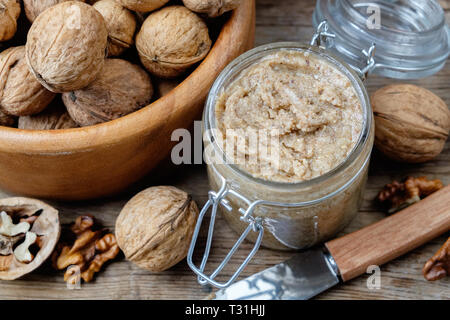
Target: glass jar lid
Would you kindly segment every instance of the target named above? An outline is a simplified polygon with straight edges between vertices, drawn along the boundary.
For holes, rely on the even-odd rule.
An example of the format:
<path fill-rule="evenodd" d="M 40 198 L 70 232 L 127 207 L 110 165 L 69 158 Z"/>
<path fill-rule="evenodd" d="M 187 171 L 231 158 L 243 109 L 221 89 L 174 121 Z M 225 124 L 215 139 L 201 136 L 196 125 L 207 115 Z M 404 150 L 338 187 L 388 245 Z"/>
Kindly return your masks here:
<path fill-rule="evenodd" d="M 317 0 L 316 6 L 313 16 L 313 24 L 315 28 L 323 21 L 327 21 L 329 28 L 329 32 L 336 36 L 331 39 L 327 39 L 327 47 L 341 57 L 352 66 L 359 68 L 366 63 L 366 57 L 361 54 L 361 50 L 369 48 L 372 44 L 376 45 L 374 74 L 401 79 L 413 79 L 429 76 L 439 71 L 445 64 L 446 60 L 450 53 L 450 30 L 445 21 L 444 12 L 436 0 Z"/>

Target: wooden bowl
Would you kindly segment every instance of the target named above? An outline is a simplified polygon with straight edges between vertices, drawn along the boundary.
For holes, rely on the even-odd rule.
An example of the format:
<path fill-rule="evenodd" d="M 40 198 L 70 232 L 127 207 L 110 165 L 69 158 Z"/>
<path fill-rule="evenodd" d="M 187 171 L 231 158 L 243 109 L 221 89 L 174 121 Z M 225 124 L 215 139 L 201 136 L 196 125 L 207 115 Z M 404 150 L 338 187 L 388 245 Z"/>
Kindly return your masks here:
<path fill-rule="evenodd" d="M 41 131 L 21 130 L 13 128 L 0 127 L 0 187 L 11 192 L 34 197 L 69 200 L 77 200 L 101 197 L 119 192 L 145 175 L 170 153 L 173 143 L 169 140 L 174 129 L 181 128 L 189 128 L 195 119 L 199 118 L 203 109 L 204 102 L 210 87 L 222 69 L 233 59 L 253 46 L 255 22 L 255 0 L 245 0 L 233 13 L 222 29 L 211 51 L 202 63 L 179 85 L 168 94 L 142 109 L 136 112 L 116 120 L 91 127 L 63 130 Z"/>

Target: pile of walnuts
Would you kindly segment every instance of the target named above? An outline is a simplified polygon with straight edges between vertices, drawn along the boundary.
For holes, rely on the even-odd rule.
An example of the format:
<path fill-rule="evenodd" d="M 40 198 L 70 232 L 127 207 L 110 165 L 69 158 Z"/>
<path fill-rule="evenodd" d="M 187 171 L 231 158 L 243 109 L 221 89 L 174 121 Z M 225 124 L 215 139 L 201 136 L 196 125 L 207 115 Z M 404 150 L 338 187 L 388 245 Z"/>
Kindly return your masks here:
<path fill-rule="evenodd" d="M 167 87 L 166 82 L 177 84 L 190 68 L 205 58 L 212 45 L 206 20 L 218 16 L 237 7 L 241 0 L 183 0 L 184 7 L 180 1 L 156 0 L 23 0 L 23 8 L 20 0 L 0 0 L 0 41 L 4 49 L 0 54 L 0 125 L 32 130 L 64 129 L 98 124 L 116 119 L 138 110 L 151 102 L 155 92 L 163 92 L 158 88 L 154 90 L 150 76 L 155 77 L 155 84 Z M 24 44 L 7 48 L 9 39 L 14 39 L 16 31 L 25 25 L 27 19 L 31 24 Z M 132 51 L 136 48 L 134 61 Z M 140 60 L 141 65 L 130 62 L 136 62 Z M 25 17 L 20 18 L 22 10 Z M 124 54 L 128 57 L 117 58 Z"/>

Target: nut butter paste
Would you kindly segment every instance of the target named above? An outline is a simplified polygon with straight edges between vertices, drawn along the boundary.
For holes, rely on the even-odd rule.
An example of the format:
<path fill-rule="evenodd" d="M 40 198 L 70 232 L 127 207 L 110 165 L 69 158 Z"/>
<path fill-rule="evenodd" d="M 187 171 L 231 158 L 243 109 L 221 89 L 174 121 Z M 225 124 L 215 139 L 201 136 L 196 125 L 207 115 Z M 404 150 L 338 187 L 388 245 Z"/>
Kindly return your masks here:
<path fill-rule="evenodd" d="M 363 123 L 363 114 L 361 105 L 356 92 L 349 79 L 338 69 L 322 59 L 299 51 L 280 50 L 265 57 L 241 72 L 237 79 L 221 92 L 216 104 L 216 123 L 223 139 L 227 138 L 228 130 L 266 130 L 271 137 L 275 135 L 277 139 L 269 139 L 263 144 L 270 152 L 260 153 L 260 148 L 250 147 L 249 138 L 235 142 L 234 156 L 247 161 L 237 163 L 240 168 L 254 176 L 266 180 L 280 182 L 301 182 L 324 174 L 343 162 L 358 142 Z M 248 161 L 251 157 L 257 161 Z"/>

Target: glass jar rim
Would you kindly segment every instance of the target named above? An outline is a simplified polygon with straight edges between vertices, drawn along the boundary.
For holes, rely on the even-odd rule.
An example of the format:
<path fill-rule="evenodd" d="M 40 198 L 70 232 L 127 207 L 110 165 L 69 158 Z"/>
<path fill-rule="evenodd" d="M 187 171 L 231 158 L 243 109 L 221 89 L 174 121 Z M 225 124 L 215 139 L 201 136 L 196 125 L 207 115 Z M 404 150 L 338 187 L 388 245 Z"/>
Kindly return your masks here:
<path fill-rule="evenodd" d="M 252 64 L 269 54 L 281 50 L 291 50 L 310 53 L 326 61 L 339 70 L 350 80 L 357 94 L 363 109 L 363 116 L 364 120 L 362 129 L 357 142 L 347 157 L 339 165 L 322 175 L 311 179 L 297 182 L 283 182 L 267 180 L 255 177 L 234 164 L 225 162 L 228 167 L 238 174 L 253 182 L 271 187 L 295 189 L 302 187 L 306 188 L 323 182 L 342 173 L 348 167 L 353 163 L 364 150 L 364 147 L 369 143 L 370 133 L 373 125 L 372 110 L 369 97 L 366 89 L 361 79 L 351 66 L 340 58 L 327 50 L 316 46 L 307 45 L 299 42 L 278 42 L 263 45 L 250 50 L 233 60 L 219 75 L 213 84 L 210 90 L 206 101 L 203 119 L 203 129 L 213 146 L 215 152 L 227 160 L 227 155 L 217 143 L 215 110 L 216 102 L 221 90 L 224 88 L 224 82 L 231 77 L 237 75 L 245 69 L 245 65 L 250 62 Z"/>

